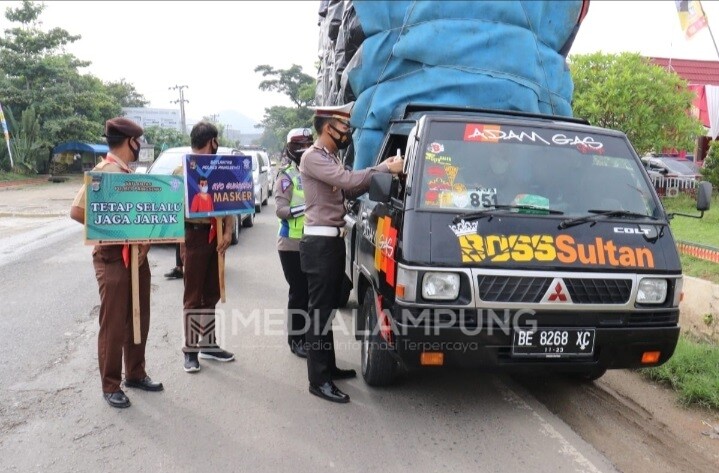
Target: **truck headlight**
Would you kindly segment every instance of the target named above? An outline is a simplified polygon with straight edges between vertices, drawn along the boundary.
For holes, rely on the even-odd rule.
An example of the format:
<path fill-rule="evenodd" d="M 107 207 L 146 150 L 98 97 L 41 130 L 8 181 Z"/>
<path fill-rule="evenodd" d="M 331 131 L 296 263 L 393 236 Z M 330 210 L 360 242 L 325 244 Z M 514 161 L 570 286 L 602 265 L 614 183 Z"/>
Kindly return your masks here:
<path fill-rule="evenodd" d="M 645 278 L 640 280 L 638 288 L 637 299 L 637 303 L 646 304 L 661 304 L 666 300 L 668 283 L 666 279 Z"/>
<path fill-rule="evenodd" d="M 422 285 L 422 295 L 424 299 L 441 300 L 453 300 L 457 298 L 459 294 L 460 284 L 460 279 L 459 274 L 447 272 L 428 272 L 424 274 Z"/>

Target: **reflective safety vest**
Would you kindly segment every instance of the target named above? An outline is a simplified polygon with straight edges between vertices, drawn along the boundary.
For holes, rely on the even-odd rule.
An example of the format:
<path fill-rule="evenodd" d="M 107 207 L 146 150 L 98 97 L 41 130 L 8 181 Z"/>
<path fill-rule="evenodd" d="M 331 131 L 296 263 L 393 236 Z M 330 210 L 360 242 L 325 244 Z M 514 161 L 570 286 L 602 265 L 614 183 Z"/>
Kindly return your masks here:
<path fill-rule="evenodd" d="M 303 235 L 304 219 L 305 199 L 299 171 L 296 166 L 291 165 L 281 171 L 280 174 L 284 173 L 291 180 L 293 188 L 290 203 L 290 210 L 291 214 L 296 216 L 285 219 L 279 219 L 279 229 L 278 236 L 293 239 L 301 239 Z"/>

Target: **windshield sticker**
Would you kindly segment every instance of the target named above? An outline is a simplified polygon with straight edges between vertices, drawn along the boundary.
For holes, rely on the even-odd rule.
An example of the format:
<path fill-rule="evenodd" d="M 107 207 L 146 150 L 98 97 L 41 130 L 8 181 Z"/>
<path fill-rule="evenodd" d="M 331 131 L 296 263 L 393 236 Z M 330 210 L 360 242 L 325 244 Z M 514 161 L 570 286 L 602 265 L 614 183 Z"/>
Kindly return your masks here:
<path fill-rule="evenodd" d="M 437 164 L 448 165 L 452 163 L 452 158 L 448 156 L 439 156 L 435 153 L 427 152 L 425 156 L 425 160 L 429 162 Z"/>
<path fill-rule="evenodd" d="M 434 142 L 429 145 L 428 144 L 427 151 L 428 151 L 435 154 L 443 152 L 445 148 L 442 144 L 437 142 Z"/>
<path fill-rule="evenodd" d="M 547 135 L 546 136 L 535 130 L 529 132 L 502 129 L 496 125 L 474 124 L 465 124 L 464 141 L 470 141 L 494 143 L 498 143 L 502 141 L 511 141 L 523 143 L 539 144 L 549 146 L 558 146 L 575 147 L 585 153 L 602 153 L 605 145 L 601 142 L 597 141 L 591 136 L 568 135 L 564 133 L 555 133 L 551 136 Z"/>
<path fill-rule="evenodd" d="M 489 189 L 476 189 L 467 191 L 462 184 L 455 184 L 452 192 L 440 192 L 439 199 L 439 206 L 442 208 L 470 208 L 474 210 L 480 210 L 492 207 L 497 204 L 497 192 L 495 188 Z"/>
<path fill-rule="evenodd" d="M 477 222 L 467 222 L 463 220 L 456 225 L 449 226 L 459 241 L 463 263 L 498 262 L 558 262 L 564 264 L 573 264 L 578 263 L 589 266 L 605 266 L 635 268 L 655 268 L 653 252 L 649 248 L 643 247 L 622 246 L 615 244 L 613 240 L 596 237 L 592 243 L 577 242 L 573 236 L 565 234 L 554 235 L 481 235 L 476 232 Z"/>

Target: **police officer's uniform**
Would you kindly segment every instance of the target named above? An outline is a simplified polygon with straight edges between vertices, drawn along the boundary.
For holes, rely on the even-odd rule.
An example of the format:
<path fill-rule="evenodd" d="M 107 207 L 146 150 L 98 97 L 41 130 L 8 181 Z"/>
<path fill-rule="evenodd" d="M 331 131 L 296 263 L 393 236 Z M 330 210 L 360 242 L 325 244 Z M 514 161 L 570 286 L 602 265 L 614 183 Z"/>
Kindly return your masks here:
<path fill-rule="evenodd" d="M 305 198 L 304 235 L 300 244 L 301 265 L 308 279 L 310 325 L 305 337 L 308 355 L 308 376 L 311 389 L 332 382 L 333 372 L 337 372 L 333 342 L 333 334 L 330 327 L 323 336 L 326 324 L 330 323 L 333 312 L 339 305 L 345 266 L 344 221 L 345 210 L 344 198 L 350 199 L 367 192 L 372 174 L 379 172 L 389 172 L 387 164 L 383 163 L 375 167 L 357 171 L 349 171 L 345 169 L 337 156 L 316 142 L 303 156 L 299 167 Z M 316 108 L 316 115 L 348 120 L 350 104 L 346 107 L 328 107 Z"/>
<path fill-rule="evenodd" d="M 277 246 L 278 252 L 285 278 L 289 286 L 288 301 L 288 342 L 292 351 L 300 356 L 304 355 L 304 340 L 305 316 L 308 310 L 308 294 L 307 279 L 301 268 L 299 248 L 303 233 L 305 204 L 304 195 L 299 169 L 295 163 L 291 161 L 279 171 L 273 192 L 279 224 Z"/>

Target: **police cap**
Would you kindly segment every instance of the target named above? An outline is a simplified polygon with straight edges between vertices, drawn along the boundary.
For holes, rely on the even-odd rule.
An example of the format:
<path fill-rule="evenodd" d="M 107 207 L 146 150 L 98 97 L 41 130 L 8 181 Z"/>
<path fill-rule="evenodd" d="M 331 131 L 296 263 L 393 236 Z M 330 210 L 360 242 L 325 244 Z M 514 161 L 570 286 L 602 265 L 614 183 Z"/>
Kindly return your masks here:
<path fill-rule="evenodd" d="M 345 122 L 349 122 L 352 109 L 354 105 L 354 101 L 343 105 L 333 106 L 322 106 L 308 107 L 315 111 L 315 116 L 320 117 L 326 117 L 341 120 Z"/>

